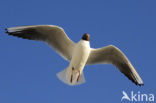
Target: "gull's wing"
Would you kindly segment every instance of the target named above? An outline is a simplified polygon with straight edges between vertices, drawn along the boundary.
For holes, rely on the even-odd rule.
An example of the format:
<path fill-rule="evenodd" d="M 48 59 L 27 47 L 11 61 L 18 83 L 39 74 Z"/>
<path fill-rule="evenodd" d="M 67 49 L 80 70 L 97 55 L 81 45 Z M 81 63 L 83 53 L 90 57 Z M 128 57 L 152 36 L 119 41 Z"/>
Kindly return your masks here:
<path fill-rule="evenodd" d="M 62 56 L 66 59 L 70 61 L 71 59 L 73 48 L 75 47 L 75 43 L 71 40 L 68 37 L 62 28 L 57 26 L 51 25 L 37 25 L 33 26 L 24 26 L 8 28 L 6 29 L 6 33 L 8 33 L 10 35 L 16 36 L 22 38 L 32 40 L 36 40 L 43 41 L 47 43 L 51 46 Z"/>
<path fill-rule="evenodd" d="M 91 52 L 87 62 L 88 66 L 90 64 L 98 64 L 109 63 L 114 65 L 115 66 L 126 76 L 133 82 L 137 85 L 141 86 L 142 84 L 143 86 L 143 82 L 141 78 L 132 65 L 125 55 L 117 48 L 114 46 L 111 45 L 109 46 L 97 49 L 91 49 Z"/>

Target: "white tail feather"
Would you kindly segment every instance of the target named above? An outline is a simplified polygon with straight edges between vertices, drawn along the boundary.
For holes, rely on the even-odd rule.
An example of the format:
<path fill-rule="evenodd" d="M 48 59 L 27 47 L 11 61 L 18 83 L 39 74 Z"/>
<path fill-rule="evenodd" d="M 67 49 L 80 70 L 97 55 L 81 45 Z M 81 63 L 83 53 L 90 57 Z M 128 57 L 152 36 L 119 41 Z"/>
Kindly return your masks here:
<path fill-rule="evenodd" d="M 72 83 L 70 82 L 70 78 L 67 78 L 71 76 L 67 76 L 68 72 L 67 74 L 68 70 L 69 69 L 64 69 L 64 70 L 56 74 L 59 79 L 60 80 L 66 84 L 70 85 L 71 86 L 75 85 L 79 85 L 83 83 L 85 83 L 85 79 L 82 71 L 82 74 L 81 72 L 80 78 L 78 82 Z"/>

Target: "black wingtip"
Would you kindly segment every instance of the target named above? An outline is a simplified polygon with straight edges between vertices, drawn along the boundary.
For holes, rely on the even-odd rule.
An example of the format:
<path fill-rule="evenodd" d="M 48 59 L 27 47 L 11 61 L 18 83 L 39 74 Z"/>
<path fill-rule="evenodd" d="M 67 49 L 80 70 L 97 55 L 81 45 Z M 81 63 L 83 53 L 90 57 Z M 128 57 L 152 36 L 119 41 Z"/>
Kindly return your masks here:
<path fill-rule="evenodd" d="M 142 86 L 144 86 L 144 84 L 136 84 L 141 87 Z"/>
<path fill-rule="evenodd" d="M 9 33 L 7 28 L 5 28 L 5 33 Z"/>

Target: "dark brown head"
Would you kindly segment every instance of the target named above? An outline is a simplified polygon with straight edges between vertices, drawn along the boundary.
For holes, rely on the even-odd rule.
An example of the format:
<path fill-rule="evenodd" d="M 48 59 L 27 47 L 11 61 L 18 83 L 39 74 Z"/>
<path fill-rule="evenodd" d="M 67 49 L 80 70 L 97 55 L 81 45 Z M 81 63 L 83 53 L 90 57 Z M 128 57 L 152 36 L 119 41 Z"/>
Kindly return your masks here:
<path fill-rule="evenodd" d="M 82 40 L 84 40 L 89 41 L 90 39 L 90 35 L 87 33 L 86 33 L 82 36 Z"/>

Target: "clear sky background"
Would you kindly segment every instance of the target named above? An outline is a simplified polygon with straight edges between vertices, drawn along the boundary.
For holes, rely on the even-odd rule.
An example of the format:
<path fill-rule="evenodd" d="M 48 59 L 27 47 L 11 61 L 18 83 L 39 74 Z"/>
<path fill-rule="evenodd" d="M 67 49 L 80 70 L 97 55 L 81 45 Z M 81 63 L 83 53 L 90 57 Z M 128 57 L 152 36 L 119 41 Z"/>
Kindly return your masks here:
<path fill-rule="evenodd" d="M 5 0 L 1 0 L 0 3 L 0 103 L 120 103 L 123 89 L 129 94 L 133 90 L 136 94 L 139 90 L 142 93 L 152 93 L 156 95 L 156 59 L 156 16 L 156 0 L 76 0 Z M 75 42 L 79 41 L 83 33 L 89 33 L 91 36 L 91 47 L 97 48 L 113 44 L 123 51 L 132 63 L 142 78 L 145 85 L 142 87 L 138 87 L 129 80 L 112 65 L 103 65 L 85 66 L 84 73 L 86 79 L 86 83 L 81 85 L 72 87 L 62 83 L 56 76 L 56 74 L 67 67 L 69 63 L 63 59 L 44 43 L 16 38 L 5 34 L 4 28 L 25 25 L 37 25 L 39 24 L 48 24 L 57 25 L 63 27 L 68 36 Z"/>

